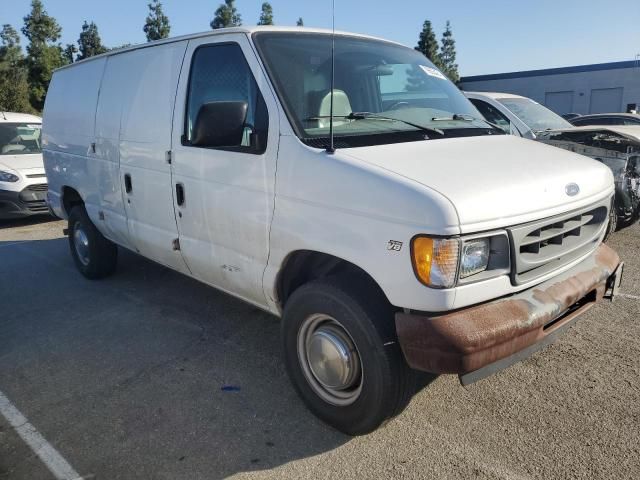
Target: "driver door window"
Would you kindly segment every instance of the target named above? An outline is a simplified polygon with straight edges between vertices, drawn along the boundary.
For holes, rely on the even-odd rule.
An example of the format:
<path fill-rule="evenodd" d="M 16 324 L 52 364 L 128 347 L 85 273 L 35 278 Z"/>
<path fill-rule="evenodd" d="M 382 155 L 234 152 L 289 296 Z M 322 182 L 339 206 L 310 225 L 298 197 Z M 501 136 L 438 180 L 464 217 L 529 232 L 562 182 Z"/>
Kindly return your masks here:
<path fill-rule="evenodd" d="M 194 53 L 190 75 L 185 130 L 183 138 L 183 145 L 190 146 L 196 119 L 200 110 L 203 105 L 215 102 L 223 102 L 242 101 L 248 104 L 244 130 L 241 141 L 236 145 L 225 146 L 220 149 L 259 154 L 265 152 L 268 128 L 268 116 L 266 106 L 240 46 L 234 43 L 215 45 L 209 45 L 198 48 Z"/>

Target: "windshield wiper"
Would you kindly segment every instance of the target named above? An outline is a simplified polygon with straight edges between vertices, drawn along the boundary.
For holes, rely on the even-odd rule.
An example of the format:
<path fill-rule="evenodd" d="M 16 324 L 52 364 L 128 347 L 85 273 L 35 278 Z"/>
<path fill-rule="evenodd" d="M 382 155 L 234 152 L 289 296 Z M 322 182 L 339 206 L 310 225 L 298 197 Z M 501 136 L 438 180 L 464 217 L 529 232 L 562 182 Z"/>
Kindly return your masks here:
<path fill-rule="evenodd" d="M 477 118 L 471 115 L 465 114 L 454 114 L 450 117 L 435 117 L 430 120 L 435 122 L 442 121 L 464 121 L 468 122 L 477 121 L 481 121 L 489 125 L 500 132 L 505 133 L 505 131 L 498 125 L 483 118 Z"/>
<path fill-rule="evenodd" d="M 399 122 L 410 126 L 424 132 L 437 134 L 441 136 L 446 136 L 445 132 L 440 129 L 423 126 L 406 120 L 380 115 L 370 112 L 352 112 L 348 115 L 334 115 L 334 118 L 340 118 L 350 120 L 363 120 L 368 119 Z M 317 116 L 315 117 L 310 117 L 303 120 L 305 121 L 311 121 L 329 118 L 329 116 Z"/>

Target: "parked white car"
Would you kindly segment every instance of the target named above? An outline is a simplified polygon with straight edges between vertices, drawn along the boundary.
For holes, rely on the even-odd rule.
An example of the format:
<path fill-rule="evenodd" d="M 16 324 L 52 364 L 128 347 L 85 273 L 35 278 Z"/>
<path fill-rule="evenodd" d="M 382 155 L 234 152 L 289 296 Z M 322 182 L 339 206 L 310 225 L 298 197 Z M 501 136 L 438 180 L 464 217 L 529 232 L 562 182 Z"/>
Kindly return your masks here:
<path fill-rule="evenodd" d="M 507 133 L 536 140 L 593 158 L 609 166 L 614 174 L 615 182 L 615 206 L 610 217 L 608 233 L 612 233 L 618 228 L 632 224 L 640 218 L 640 126 L 631 126 L 605 125 L 577 127 L 544 106 L 529 98 L 511 94 L 490 92 L 464 92 L 485 119 L 497 125 Z"/>
<path fill-rule="evenodd" d="M 46 202 L 47 185 L 41 150 L 41 118 L 33 115 L 9 112 L 0 112 L 0 219 L 11 219 L 49 212 Z"/>
<path fill-rule="evenodd" d="M 44 158 L 49 181 L 48 201 L 57 216 L 68 219 L 70 252 L 80 272 L 92 280 L 115 272 L 118 245 L 240 298 L 282 318 L 282 342 L 286 367 L 297 392 L 316 415 L 346 434 L 366 434 L 403 409 L 415 391 L 416 370 L 459 374 L 464 385 L 484 377 L 547 345 L 595 302 L 616 292 L 622 266 L 616 253 L 602 243 L 614 189 L 611 171 L 599 163 L 579 155 L 507 135 L 477 117 L 479 113 L 451 82 L 417 51 L 394 43 L 356 34 L 338 33 L 335 37 L 335 84 L 332 90 L 332 35 L 324 30 L 257 27 L 217 30 L 124 49 L 63 67 L 54 74 L 46 101 L 44 117 Z M 331 102 L 334 115 L 335 149 L 331 149 Z"/>

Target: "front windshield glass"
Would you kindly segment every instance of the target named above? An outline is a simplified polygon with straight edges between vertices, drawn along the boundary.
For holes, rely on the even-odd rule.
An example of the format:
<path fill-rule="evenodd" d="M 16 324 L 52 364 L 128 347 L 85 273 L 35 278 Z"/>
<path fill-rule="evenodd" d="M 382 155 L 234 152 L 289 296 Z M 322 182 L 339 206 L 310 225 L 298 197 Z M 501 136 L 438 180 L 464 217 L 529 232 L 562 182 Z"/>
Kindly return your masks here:
<path fill-rule="evenodd" d="M 41 124 L 33 123 L 34 124 L 20 123 L 0 123 L 0 155 L 13 155 L 41 153 Z"/>
<path fill-rule="evenodd" d="M 530 128 L 534 131 L 539 131 L 560 129 L 573 128 L 573 125 L 552 111 L 538 103 L 528 98 L 500 98 L 497 100 L 512 112 Z"/>
<path fill-rule="evenodd" d="M 455 86 L 424 56 L 414 50 L 387 42 L 337 35 L 335 42 L 334 135 L 340 139 L 342 146 L 350 146 L 464 135 L 482 135 L 496 132 L 482 118 L 480 114 Z M 262 32 L 254 35 L 256 44 L 297 135 L 309 144 L 322 147 L 329 135 L 331 95 L 331 36 L 326 34 Z"/>

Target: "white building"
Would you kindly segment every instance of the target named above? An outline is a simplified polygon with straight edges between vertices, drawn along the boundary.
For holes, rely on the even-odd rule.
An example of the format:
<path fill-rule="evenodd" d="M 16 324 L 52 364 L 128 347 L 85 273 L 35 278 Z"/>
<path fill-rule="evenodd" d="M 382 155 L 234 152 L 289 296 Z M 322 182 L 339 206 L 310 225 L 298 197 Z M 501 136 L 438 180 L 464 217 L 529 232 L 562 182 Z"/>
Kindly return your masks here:
<path fill-rule="evenodd" d="M 619 62 L 497 74 L 463 77 L 460 82 L 462 90 L 471 91 L 484 91 L 513 93 L 531 98 L 560 114 L 575 113 L 579 114 L 624 112 L 634 109 L 640 109 L 640 60 Z"/>

